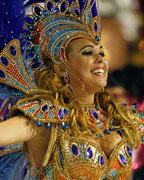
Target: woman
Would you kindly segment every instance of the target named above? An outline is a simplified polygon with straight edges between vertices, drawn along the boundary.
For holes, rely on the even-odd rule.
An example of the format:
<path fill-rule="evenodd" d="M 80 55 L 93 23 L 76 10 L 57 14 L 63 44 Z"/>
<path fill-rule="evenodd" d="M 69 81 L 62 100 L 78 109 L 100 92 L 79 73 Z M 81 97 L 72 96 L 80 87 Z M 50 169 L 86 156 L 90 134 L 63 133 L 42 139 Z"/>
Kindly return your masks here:
<path fill-rule="evenodd" d="M 10 109 L 9 118 L 7 121 L 0 123 L 0 145 L 3 146 L 1 161 L 3 168 L 1 175 L 3 179 L 24 179 L 28 178 L 28 173 L 24 172 L 27 164 L 26 157 L 30 163 L 31 167 L 30 178 L 41 179 L 63 179 L 67 180 L 74 179 L 126 179 L 130 173 L 131 165 L 131 152 L 132 148 L 137 146 L 143 135 L 143 114 L 135 109 L 115 104 L 108 95 L 102 90 L 106 86 L 108 70 L 108 63 L 104 57 L 104 50 L 100 43 L 101 26 L 99 14 L 97 9 L 98 5 L 97 2 L 81 1 L 72 2 L 60 1 L 46 1 L 44 9 L 38 5 L 33 5 L 33 17 L 27 15 L 24 34 L 29 42 L 26 51 L 26 57 L 23 56 L 24 65 L 20 53 L 20 46 L 18 40 L 13 40 L 4 50 L 1 55 L 0 78 L 1 82 L 10 85 L 26 94 L 24 98 L 19 100 L 16 105 Z M 35 69 L 34 77 L 36 84 L 32 81 L 24 67 L 27 58 L 31 58 L 29 65 L 30 69 Z M 7 148 L 9 144 L 17 144 L 13 147 Z M 20 148 L 23 148 L 25 157 L 21 153 Z M 22 145 L 15 143 L 24 143 Z"/>

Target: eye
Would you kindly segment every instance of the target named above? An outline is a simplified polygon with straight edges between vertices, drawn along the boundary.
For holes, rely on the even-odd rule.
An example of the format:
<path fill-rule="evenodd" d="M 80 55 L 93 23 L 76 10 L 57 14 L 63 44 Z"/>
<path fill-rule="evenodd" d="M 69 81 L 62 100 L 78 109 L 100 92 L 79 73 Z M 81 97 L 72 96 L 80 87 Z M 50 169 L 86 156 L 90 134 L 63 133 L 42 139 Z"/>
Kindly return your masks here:
<path fill-rule="evenodd" d="M 93 53 L 91 50 L 86 50 L 88 51 L 84 51 L 83 50 L 82 55 L 86 56 L 90 56 L 94 54 Z"/>
<path fill-rule="evenodd" d="M 105 56 L 105 54 L 102 50 L 100 53 L 99 51 L 99 55 L 103 57 Z"/>

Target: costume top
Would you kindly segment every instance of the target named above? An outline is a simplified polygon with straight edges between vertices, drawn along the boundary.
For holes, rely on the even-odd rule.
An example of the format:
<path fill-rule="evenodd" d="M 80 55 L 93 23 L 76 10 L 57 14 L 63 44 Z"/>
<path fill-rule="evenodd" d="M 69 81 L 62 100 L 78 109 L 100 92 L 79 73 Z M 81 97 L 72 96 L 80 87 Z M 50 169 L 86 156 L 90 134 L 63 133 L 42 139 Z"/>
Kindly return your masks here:
<path fill-rule="evenodd" d="M 91 142 L 74 137 L 69 136 L 66 131 L 70 123 L 70 111 L 68 108 L 58 104 L 54 104 L 50 102 L 43 100 L 37 100 L 31 101 L 13 106 L 11 113 L 18 110 L 23 112 L 27 116 L 35 123 L 40 127 L 45 124 L 47 128 L 51 128 L 50 127 L 53 122 L 57 126 L 59 126 L 59 134 L 57 140 L 56 148 L 54 152 L 54 157 L 42 171 L 37 170 L 33 172 L 33 175 L 36 180 L 39 179 L 59 180 L 64 179 L 62 180 L 85 179 L 98 179 L 100 180 L 105 179 L 112 180 L 120 179 L 124 179 L 131 173 L 132 159 L 132 149 L 131 145 L 128 141 L 127 137 L 121 132 L 122 139 L 115 147 L 112 152 L 108 159 L 101 147 Z M 85 112 L 87 113 L 91 123 L 95 126 L 100 127 L 106 134 L 108 130 L 106 127 L 107 117 L 97 108 L 90 108 L 85 108 Z M 134 108 L 128 110 L 130 110 L 138 116 L 139 116 L 139 122 L 135 121 L 132 117 L 132 121 L 136 124 L 137 132 L 142 138 L 144 134 L 144 116 L 143 112 L 138 110 Z M 109 131 L 114 131 L 113 126 L 109 127 Z M 2 154 L 6 153 L 4 149 Z M 16 150 L 14 147 L 12 151 Z"/>

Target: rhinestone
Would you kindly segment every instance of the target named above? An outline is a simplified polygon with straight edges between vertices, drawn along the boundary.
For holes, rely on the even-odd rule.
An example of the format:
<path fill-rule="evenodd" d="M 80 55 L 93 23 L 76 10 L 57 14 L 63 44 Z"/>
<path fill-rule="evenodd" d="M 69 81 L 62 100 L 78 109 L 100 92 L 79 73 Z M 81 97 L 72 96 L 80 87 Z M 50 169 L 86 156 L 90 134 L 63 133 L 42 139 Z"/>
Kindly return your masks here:
<path fill-rule="evenodd" d="M 47 16 L 48 14 L 48 10 L 44 10 L 43 13 L 44 16 Z"/>
<path fill-rule="evenodd" d="M 34 19 L 36 22 L 39 21 L 39 17 L 37 16 L 35 16 Z"/>
<path fill-rule="evenodd" d="M 5 147 L 1 146 L 0 147 L 0 151 L 5 149 Z"/>
<path fill-rule="evenodd" d="M 11 45 L 9 49 L 10 53 L 14 56 L 16 56 L 16 51 L 15 47 Z"/>
<path fill-rule="evenodd" d="M 2 61 L 3 65 L 8 66 L 9 64 L 9 62 L 6 57 L 2 56 L 1 57 L 1 63 Z"/>
<path fill-rule="evenodd" d="M 134 103 L 133 106 L 133 108 L 138 108 L 138 104 L 136 103 Z"/>
<path fill-rule="evenodd" d="M 42 126 L 42 122 L 40 121 L 38 121 L 37 124 L 37 126 L 41 127 Z"/>
<path fill-rule="evenodd" d="M 110 130 L 107 129 L 103 132 L 106 134 L 110 134 Z"/>
<path fill-rule="evenodd" d="M 3 79 L 5 78 L 5 74 L 1 69 L 0 72 L 0 78 L 4 78 Z"/>
<path fill-rule="evenodd" d="M 78 148 L 74 143 L 72 146 L 72 150 L 73 154 L 77 156 L 79 152 Z"/>
<path fill-rule="evenodd" d="M 92 151 L 90 147 L 87 149 L 87 156 L 90 160 L 92 157 Z"/>
<path fill-rule="evenodd" d="M 48 2 L 47 5 L 47 9 L 51 12 L 53 12 L 53 4 L 50 2 Z"/>
<path fill-rule="evenodd" d="M 26 16 L 25 19 L 26 22 L 30 24 L 34 24 L 34 20 L 30 17 Z"/>
<path fill-rule="evenodd" d="M 34 29 L 34 26 L 30 25 L 29 28 L 31 31 Z"/>
<path fill-rule="evenodd" d="M 95 110 L 92 110 L 92 113 L 95 118 L 98 119 L 98 116 Z"/>
<path fill-rule="evenodd" d="M 142 142 L 144 142 L 144 137 L 142 137 Z"/>
<path fill-rule="evenodd" d="M 54 11 L 54 13 L 59 13 L 59 8 L 55 8 Z"/>
<path fill-rule="evenodd" d="M 61 109 L 60 109 L 58 114 L 60 119 L 62 120 L 63 118 L 63 113 Z"/>
<path fill-rule="evenodd" d="M 41 66 L 41 62 L 37 61 L 39 62 L 34 62 L 31 66 L 32 69 L 36 69 L 40 67 Z"/>
<path fill-rule="evenodd" d="M 35 53 L 29 53 L 28 56 L 28 58 L 32 59 L 35 55 Z"/>
<path fill-rule="evenodd" d="M 134 110 L 131 111 L 134 113 L 136 113 L 136 111 Z"/>
<path fill-rule="evenodd" d="M 120 159 L 123 164 L 126 165 L 126 160 L 124 156 L 120 154 Z"/>
<path fill-rule="evenodd" d="M 67 130 L 68 127 L 68 124 L 65 125 Z"/>
<path fill-rule="evenodd" d="M 42 107 L 42 111 L 45 112 L 49 109 L 48 108 L 47 104 Z"/>
<path fill-rule="evenodd" d="M 124 106 L 127 106 L 127 104 L 125 103 L 121 104 Z"/>
<path fill-rule="evenodd" d="M 94 24 L 94 31 L 97 32 L 98 27 L 96 21 Z M 96 38 L 96 40 L 97 40 L 97 39 Z"/>
<path fill-rule="evenodd" d="M 78 12 L 77 8 L 73 7 L 75 8 L 73 9 L 77 16 L 79 16 L 79 12 Z"/>
<path fill-rule="evenodd" d="M 60 10 L 61 8 L 61 12 L 65 12 L 65 11 L 67 7 L 66 2 L 63 2 L 61 5 Z"/>
<path fill-rule="evenodd" d="M 42 14 L 42 11 L 40 7 L 36 6 L 34 8 L 34 12 L 39 16 L 43 15 Z"/>
<path fill-rule="evenodd" d="M 60 1 L 58 0 L 53 0 L 57 3 Z"/>
<path fill-rule="evenodd" d="M 102 156 L 100 156 L 100 161 L 102 167 L 104 164 L 104 157 Z"/>
<path fill-rule="evenodd" d="M 61 127 L 63 129 L 66 127 L 64 122 L 62 122 Z"/>
<path fill-rule="evenodd" d="M 96 36 L 96 40 L 99 41 L 101 40 L 100 36 Z"/>
<path fill-rule="evenodd" d="M 64 113 L 67 115 L 69 115 L 69 110 L 68 109 L 64 109 Z"/>
<path fill-rule="evenodd" d="M 127 146 L 127 151 L 130 156 L 132 156 L 132 152 L 129 146 Z"/>
<path fill-rule="evenodd" d="M 51 124 L 50 123 L 46 123 L 46 127 L 49 128 L 51 127 Z"/>
<path fill-rule="evenodd" d="M 27 39 L 31 41 L 33 39 L 32 36 L 29 36 Z"/>

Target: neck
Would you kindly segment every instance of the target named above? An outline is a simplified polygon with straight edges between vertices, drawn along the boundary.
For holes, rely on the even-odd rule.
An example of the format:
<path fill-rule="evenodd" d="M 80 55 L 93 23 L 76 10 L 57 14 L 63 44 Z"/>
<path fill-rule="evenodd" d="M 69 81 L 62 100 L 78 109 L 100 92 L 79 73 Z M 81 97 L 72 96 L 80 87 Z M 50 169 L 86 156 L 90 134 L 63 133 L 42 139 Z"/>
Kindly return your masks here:
<path fill-rule="evenodd" d="M 89 105 L 93 105 L 94 103 L 94 94 L 89 95 L 83 92 L 79 92 L 81 93 L 75 93 L 76 98 L 80 100 L 82 104 L 84 104 L 85 106 L 85 104 Z"/>

